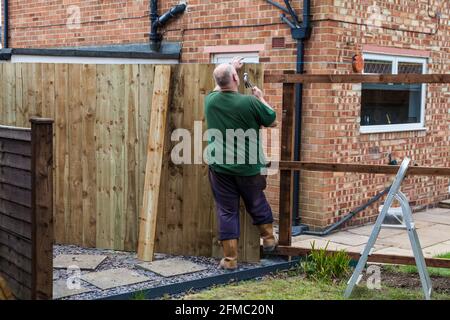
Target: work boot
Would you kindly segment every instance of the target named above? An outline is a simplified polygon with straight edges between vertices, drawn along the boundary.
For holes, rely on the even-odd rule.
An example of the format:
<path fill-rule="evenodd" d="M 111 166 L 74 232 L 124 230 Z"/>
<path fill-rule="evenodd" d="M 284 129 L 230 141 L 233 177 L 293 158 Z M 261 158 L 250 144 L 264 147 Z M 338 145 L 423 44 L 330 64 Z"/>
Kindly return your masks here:
<path fill-rule="evenodd" d="M 238 245 L 238 240 L 236 239 L 232 239 L 228 240 L 225 240 L 221 241 L 221 242 L 223 249 L 224 257 L 220 262 L 220 267 L 227 270 L 235 270 L 237 267 Z"/>
<path fill-rule="evenodd" d="M 275 250 L 278 244 L 278 241 L 273 231 L 273 224 L 264 224 L 258 226 L 260 231 L 261 238 L 263 239 L 263 250 L 266 252 L 271 252 Z"/>

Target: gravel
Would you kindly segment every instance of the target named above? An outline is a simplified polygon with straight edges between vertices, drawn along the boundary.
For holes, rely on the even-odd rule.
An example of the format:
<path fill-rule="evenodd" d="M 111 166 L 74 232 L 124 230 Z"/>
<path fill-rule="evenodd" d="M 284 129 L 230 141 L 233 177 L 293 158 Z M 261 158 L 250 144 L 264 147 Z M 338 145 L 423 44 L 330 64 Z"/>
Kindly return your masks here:
<path fill-rule="evenodd" d="M 72 245 L 55 245 L 53 256 L 55 257 L 62 254 L 77 254 L 104 255 L 108 257 L 97 267 L 96 271 L 101 271 L 118 268 L 127 268 L 137 272 L 150 278 L 151 280 L 142 283 L 131 285 L 118 287 L 107 290 L 102 290 L 84 281 L 80 280 L 83 287 L 94 290 L 89 292 L 60 299 L 62 300 L 89 300 L 96 299 L 153 288 L 170 284 L 177 283 L 204 278 L 227 273 L 227 271 L 218 268 L 219 259 L 203 257 L 177 256 L 176 257 L 191 261 L 207 268 L 206 270 L 190 274 L 187 274 L 166 278 L 150 271 L 144 270 L 135 265 L 143 262 L 138 260 L 136 252 L 127 252 L 97 249 L 87 249 Z M 65 280 L 74 275 L 63 269 L 54 269 L 53 280 Z M 240 263 L 238 270 L 245 270 L 257 267 L 263 265 L 260 263 L 256 264 L 244 263 Z M 163 254 L 155 254 L 155 260 L 172 258 L 176 256 Z M 81 275 L 91 272 L 82 270 Z"/>

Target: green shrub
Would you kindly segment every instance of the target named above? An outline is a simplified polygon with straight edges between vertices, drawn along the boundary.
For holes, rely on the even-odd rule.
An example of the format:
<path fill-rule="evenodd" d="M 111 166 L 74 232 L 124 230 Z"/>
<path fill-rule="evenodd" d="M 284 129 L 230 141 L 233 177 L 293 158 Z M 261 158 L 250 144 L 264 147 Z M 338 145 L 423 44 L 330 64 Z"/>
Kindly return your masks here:
<path fill-rule="evenodd" d="M 306 257 L 305 261 L 301 262 L 299 266 L 301 272 L 305 273 L 308 277 L 318 281 L 330 282 L 340 280 L 350 275 L 350 258 L 346 252 L 342 250 L 331 253 L 327 252 L 329 241 L 325 247 L 326 248 L 315 249 L 315 242 L 311 242 L 312 249 L 310 254 Z"/>

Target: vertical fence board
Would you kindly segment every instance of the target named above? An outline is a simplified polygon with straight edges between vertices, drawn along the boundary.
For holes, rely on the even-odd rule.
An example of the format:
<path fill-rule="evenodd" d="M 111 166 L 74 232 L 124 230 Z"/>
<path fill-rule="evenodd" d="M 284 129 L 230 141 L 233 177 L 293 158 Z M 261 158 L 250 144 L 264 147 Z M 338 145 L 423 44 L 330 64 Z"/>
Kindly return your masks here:
<path fill-rule="evenodd" d="M 81 142 L 82 146 L 81 160 L 82 174 L 82 201 L 83 223 L 83 234 L 82 245 L 89 247 L 96 247 L 96 158 L 95 141 L 96 137 L 95 133 L 96 105 L 96 96 L 97 90 L 96 69 L 96 65 L 83 65 L 81 75 L 81 84 L 82 140 Z"/>

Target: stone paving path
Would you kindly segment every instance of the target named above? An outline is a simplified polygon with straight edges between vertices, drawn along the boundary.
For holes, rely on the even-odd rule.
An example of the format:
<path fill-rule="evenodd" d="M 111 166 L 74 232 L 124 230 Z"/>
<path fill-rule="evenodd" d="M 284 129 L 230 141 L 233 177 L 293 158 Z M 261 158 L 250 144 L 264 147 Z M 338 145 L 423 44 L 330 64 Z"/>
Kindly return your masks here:
<path fill-rule="evenodd" d="M 450 209 L 446 208 L 435 208 L 429 210 L 413 214 L 413 219 L 416 225 L 423 252 L 426 257 L 432 257 L 441 254 L 450 252 Z M 337 232 L 325 237 L 320 237 L 304 235 L 293 237 L 293 247 L 310 248 L 314 240 L 316 248 L 322 248 L 326 246 L 329 240 L 328 249 L 337 250 L 343 249 L 349 252 L 361 252 L 367 242 L 372 230 L 373 225 L 368 225 Z M 403 256 L 413 256 L 408 236 L 406 230 L 382 229 L 375 246 L 374 253 L 398 255 Z"/>

